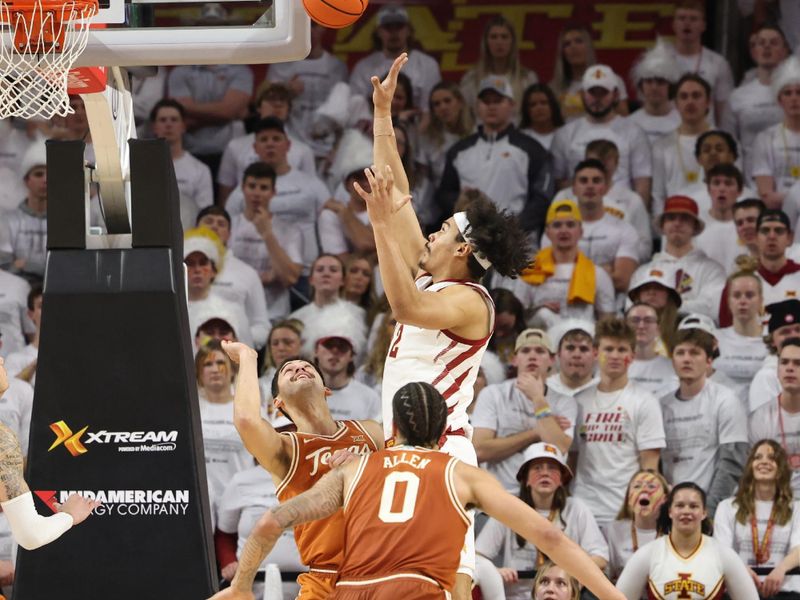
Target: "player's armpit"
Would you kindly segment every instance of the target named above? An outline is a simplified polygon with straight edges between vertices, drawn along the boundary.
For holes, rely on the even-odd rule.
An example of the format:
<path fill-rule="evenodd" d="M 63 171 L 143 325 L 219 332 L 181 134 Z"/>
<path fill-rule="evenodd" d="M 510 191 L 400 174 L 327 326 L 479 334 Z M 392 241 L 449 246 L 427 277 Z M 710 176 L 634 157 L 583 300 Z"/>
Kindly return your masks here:
<path fill-rule="evenodd" d="M 23 477 L 23 461 L 18 441 L 13 432 L 6 426 L 0 423 L 0 502 L 5 502 L 30 491 Z"/>
<path fill-rule="evenodd" d="M 400 306 L 392 306 L 393 313 L 398 322 L 428 329 L 452 330 L 457 335 L 471 339 L 480 339 L 488 335 L 490 331 L 486 301 L 479 292 L 468 286 L 459 285 L 447 287 L 435 293 L 416 290 L 409 301 Z"/>

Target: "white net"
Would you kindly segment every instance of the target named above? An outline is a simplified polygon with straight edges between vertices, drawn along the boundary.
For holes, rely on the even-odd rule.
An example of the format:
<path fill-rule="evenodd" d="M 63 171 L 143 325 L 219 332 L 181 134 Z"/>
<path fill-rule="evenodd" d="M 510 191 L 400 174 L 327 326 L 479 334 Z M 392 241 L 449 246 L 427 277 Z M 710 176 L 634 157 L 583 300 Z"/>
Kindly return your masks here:
<path fill-rule="evenodd" d="M 0 118 L 16 117 L 29 118 L 38 116 L 48 119 L 54 116 L 64 116 L 71 113 L 67 89 L 70 68 L 86 47 L 91 19 L 97 12 L 97 4 L 90 1 L 66 1 L 60 4 L 43 5 L 41 0 L 33 0 L 29 9 L 24 11 L 16 10 L 5 1 L 0 0 L 0 109 Z"/>

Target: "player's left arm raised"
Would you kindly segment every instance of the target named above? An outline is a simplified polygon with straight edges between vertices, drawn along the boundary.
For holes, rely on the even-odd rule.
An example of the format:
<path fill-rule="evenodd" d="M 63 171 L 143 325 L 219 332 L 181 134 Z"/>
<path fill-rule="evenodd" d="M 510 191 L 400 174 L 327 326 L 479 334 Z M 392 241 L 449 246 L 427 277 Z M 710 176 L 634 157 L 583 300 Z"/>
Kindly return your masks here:
<path fill-rule="evenodd" d="M 388 165 L 383 173 L 366 170 L 371 189 L 369 194 L 355 182 L 354 187 L 366 202 L 375 237 L 384 290 L 397 322 L 429 329 L 453 329 L 468 323 L 479 323 L 486 318 L 485 300 L 475 291 L 465 286 L 451 286 L 436 293 L 423 292 L 418 289 L 404 260 L 391 217 L 401 206 L 393 199 L 392 192 L 394 186 L 392 172 Z"/>

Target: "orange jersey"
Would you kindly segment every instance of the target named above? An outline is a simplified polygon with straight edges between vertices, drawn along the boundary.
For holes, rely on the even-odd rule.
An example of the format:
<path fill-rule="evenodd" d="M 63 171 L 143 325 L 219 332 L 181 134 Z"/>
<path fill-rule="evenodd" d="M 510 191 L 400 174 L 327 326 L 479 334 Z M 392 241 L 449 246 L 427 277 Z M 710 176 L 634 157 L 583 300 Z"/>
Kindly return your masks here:
<path fill-rule="evenodd" d="M 344 517 L 345 531 L 345 557 L 340 569 L 339 582 L 366 580 L 405 574 L 430 578 L 446 590 L 452 590 L 460 560 L 460 552 L 471 520 L 457 499 L 454 486 L 454 469 L 459 460 L 437 451 L 400 445 L 362 458 L 356 475 L 345 497 Z"/>
<path fill-rule="evenodd" d="M 329 436 L 307 433 L 293 432 L 281 433 L 291 438 L 293 448 L 291 465 L 287 474 L 277 487 L 277 496 L 280 501 L 284 502 L 311 488 L 320 478 L 332 469 L 327 464 L 334 451 L 346 449 L 358 454 L 367 454 L 377 450 L 377 446 L 366 430 L 356 421 L 345 420 L 339 422 L 340 428 L 335 434 Z M 342 560 L 344 533 L 343 514 L 341 510 L 330 517 L 300 525 L 294 528 L 295 537 L 301 560 L 308 566 L 328 570 L 337 570 Z"/>

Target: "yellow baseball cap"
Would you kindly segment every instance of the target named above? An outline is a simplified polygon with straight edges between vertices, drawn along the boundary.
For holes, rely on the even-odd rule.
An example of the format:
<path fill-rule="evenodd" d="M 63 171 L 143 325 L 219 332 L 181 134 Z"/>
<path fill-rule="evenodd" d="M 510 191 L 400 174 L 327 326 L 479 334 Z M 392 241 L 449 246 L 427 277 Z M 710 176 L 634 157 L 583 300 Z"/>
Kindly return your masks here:
<path fill-rule="evenodd" d="M 546 224 L 549 224 L 557 218 L 572 218 L 581 223 L 582 219 L 581 214 L 577 204 L 573 200 L 565 199 L 557 201 L 551 203 L 548 209 L 546 217 Z"/>

